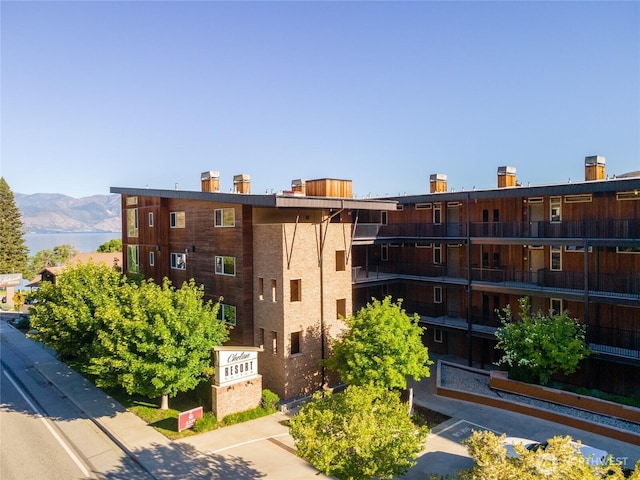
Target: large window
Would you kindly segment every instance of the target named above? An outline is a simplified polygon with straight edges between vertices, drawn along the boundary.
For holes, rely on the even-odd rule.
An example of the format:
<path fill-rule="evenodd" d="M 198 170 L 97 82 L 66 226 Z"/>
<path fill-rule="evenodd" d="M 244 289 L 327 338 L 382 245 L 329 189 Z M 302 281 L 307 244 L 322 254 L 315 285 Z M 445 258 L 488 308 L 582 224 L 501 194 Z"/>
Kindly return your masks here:
<path fill-rule="evenodd" d="M 171 268 L 174 269 L 182 269 L 182 270 L 186 269 L 186 263 L 187 257 L 185 253 L 171 253 Z"/>
<path fill-rule="evenodd" d="M 553 271 L 562 271 L 562 246 L 556 246 L 552 245 L 550 248 L 550 269 Z"/>
<path fill-rule="evenodd" d="M 138 237 L 138 209 L 136 208 L 126 209 L 127 223 L 127 235 L 130 237 Z"/>
<path fill-rule="evenodd" d="M 441 212 L 442 212 L 441 203 L 434 203 L 433 206 L 433 223 L 436 224 L 440 224 L 442 223 Z"/>
<path fill-rule="evenodd" d="M 185 228 L 185 213 L 184 211 L 181 211 L 177 212 L 171 212 L 170 215 L 170 227 L 173 228 Z"/>
<path fill-rule="evenodd" d="M 224 208 L 222 209 L 215 209 L 214 213 L 215 223 L 214 221 L 215 227 L 235 227 L 235 208 Z"/>
<path fill-rule="evenodd" d="M 435 244 L 433 248 L 433 263 L 436 264 L 441 264 L 442 262 L 442 244 Z"/>
<path fill-rule="evenodd" d="M 138 249 L 138 245 L 127 245 L 127 268 L 129 273 L 135 273 L 139 272 L 139 264 Z"/>
<path fill-rule="evenodd" d="M 563 313 L 563 303 L 562 299 L 555 298 L 551 298 L 550 301 L 550 315 L 559 315 Z"/>
<path fill-rule="evenodd" d="M 236 324 L 236 307 L 231 305 L 224 304 L 220 304 L 220 307 L 217 313 L 218 320 L 222 321 L 227 324 L 235 326 Z"/>
<path fill-rule="evenodd" d="M 221 275 L 228 275 L 235 276 L 235 257 L 217 256 L 215 258 L 215 273 Z"/>
<path fill-rule="evenodd" d="M 552 197 L 550 200 L 550 221 L 553 223 L 558 223 L 562 221 L 562 214 L 561 209 L 562 201 L 561 197 Z"/>
<path fill-rule="evenodd" d="M 336 314 L 337 319 L 345 318 L 347 313 L 346 308 L 346 299 L 337 299 L 336 302 L 336 310 L 337 316 Z"/>
<path fill-rule="evenodd" d="M 434 303 L 442 303 L 442 287 L 440 286 L 434 286 Z"/>

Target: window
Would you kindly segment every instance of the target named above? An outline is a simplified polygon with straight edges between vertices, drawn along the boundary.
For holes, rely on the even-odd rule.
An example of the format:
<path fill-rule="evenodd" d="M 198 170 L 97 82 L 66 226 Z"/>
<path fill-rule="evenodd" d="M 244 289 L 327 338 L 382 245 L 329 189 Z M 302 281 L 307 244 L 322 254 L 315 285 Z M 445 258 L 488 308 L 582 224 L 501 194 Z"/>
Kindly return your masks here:
<path fill-rule="evenodd" d="M 277 301 L 277 297 L 276 293 L 277 289 L 277 281 L 274 279 L 272 279 L 271 282 L 271 292 L 272 302 L 276 302 Z"/>
<path fill-rule="evenodd" d="M 300 338 L 301 332 L 292 332 L 290 336 L 290 354 L 293 355 L 298 354 L 301 352 L 300 347 Z"/>
<path fill-rule="evenodd" d="M 489 266 L 489 252 L 484 251 L 483 253 L 482 251 L 482 267 L 484 268 L 488 268 Z"/>
<path fill-rule="evenodd" d="M 441 329 L 437 328 L 435 328 L 434 331 L 434 342 L 437 343 L 443 343 L 443 333 Z"/>
<path fill-rule="evenodd" d="M 434 286 L 434 303 L 442 303 L 442 287 L 440 286 Z"/>
<path fill-rule="evenodd" d="M 148 223 L 149 227 L 153 227 L 154 225 L 154 221 L 153 212 L 149 212 L 148 215 Z"/>
<path fill-rule="evenodd" d="M 495 268 L 499 268 L 500 266 L 500 252 L 493 252 L 493 267 Z"/>
<path fill-rule="evenodd" d="M 264 300 L 264 278 L 260 277 L 258 279 L 258 296 L 259 300 Z"/>
<path fill-rule="evenodd" d="M 434 203 L 433 206 L 433 223 L 436 224 L 440 224 L 442 223 L 441 212 L 442 211 L 441 207 L 441 203 Z"/>
<path fill-rule="evenodd" d="M 225 208 L 223 209 L 214 209 L 214 223 L 215 227 L 235 227 L 235 208 Z"/>
<path fill-rule="evenodd" d="M 187 257 L 185 253 L 173 253 L 172 251 L 171 256 L 171 268 L 174 269 L 182 269 L 182 270 L 186 269 L 186 263 Z"/>
<path fill-rule="evenodd" d="M 126 198 L 126 205 L 128 206 L 137 205 L 138 203 L 138 197 L 136 196 L 131 196 Z"/>
<path fill-rule="evenodd" d="M 127 235 L 130 237 L 138 237 L 138 211 L 137 207 L 132 209 L 126 209 L 127 221 Z"/>
<path fill-rule="evenodd" d="M 562 314 L 563 310 L 563 304 L 562 299 L 555 298 L 551 298 L 550 301 L 550 315 L 558 315 Z"/>
<path fill-rule="evenodd" d="M 170 215 L 170 227 L 173 228 L 185 228 L 185 214 L 184 210 L 179 212 L 171 212 Z"/>
<path fill-rule="evenodd" d="M 218 309 L 217 316 L 218 320 L 223 322 L 227 324 L 235 326 L 236 324 L 236 307 L 231 305 L 224 304 L 220 304 L 219 311 Z"/>
<path fill-rule="evenodd" d="M 290 280 L 290 301 L 293 302 L 299 302 L 302 300 L 301 297 L 301 279 L 293 279 L 295 280 Z"/>
<path fill-rule="evenodd" d="M 564 197 L 564 202 L 567 203 L 587 203 L 592 202 L 592 194 L 579 194 L 575 195 L 568 195 Z"/>
<path fill-rule="evenodd" d="M 343 250 L 340 250 L 336 251 L 336 271 L 345 271 L 346 265 L 346 260 L 345 251 Z"/>
<path fill-rule="evenodd" d="M 276 331 L 272 331 L 271 333 L 272 341 L 272 352 L 273 354 L 277 354 L 278 350 L 278 344 L 277 346 L 278 340 L 278 336 Z"/>
<path fill-rule="evenodd" d="M 337 299 L 336 302 L 336 311 L 337 313 L 336 318 L 338 319 L 346 317 L 346 299 Z"/>
<path fill-rule="evenodd" d="M 389 245 L 387 244 L 382 244 L 381 247 L 381 260 L 384 261 L 388 261 L 389 258 L 388 253 Z"/>
<path fill-rule="evenodd" d="M 149 264 L 150 266 L 154 266 L 155 262 L 155 252 L 151 251 L 150 253 L 149 251 Z"/>
<path fill-rule="evenodd" d="M 436 264 L 441 264 L 442 262 L 442 244 L 435 244 L 433 250 L 433 263 Z"/>
<path fill-rule="evenodd" d="M 556 246 L 552 245 L 550 249 L 550 262 L 552 271 L 562 271 L 562 246 Z"/>
<path fill-rule="evenodd" d="M 388 212 L 386 211 L 381 211 L 381 224 L 383 225 L 387 225 L 388 223 Z"/>
<path fill-rule="evenodd" d="M 631 253 L 635 254 L 640 253 L 640 247 L 616 247 L 616 252 L 619 253 Z"/>
<path fill-rule="evenodd" d="M 127 245 L 127 268 L 129 273 L 135 273 L 139 272 L 139 267 L 138 246 L 136 245 Z"/>
<path fill-rule="evenodd" d="M 432 209 L 432 204 L 430 203 L 418 203 L 415 205 L 415 209 L 417 210 L 421 210 Z"/>
<path fill-rule="evenodd" d="M 493 212 L 493 222 L 499 222 L 499 211 L 498 209 L 494 209 Z"/>
<path fill-rule="evenodd" d="M 265 342 L 265 332 L 264 328 L 259 328 L 259 346 L 263 348 L 264 348 Z"/>
<path fill-rule="evenodd" d="M 553 223 L 558 223 L 562 221 L 561 212 L 561 197 L 551 197 L 550 202 L 550 221 Z"/>
<path fill-rule="evenodd" d="M 219 275 L 226 275 L 235 276 L 235 257 L 215 256 L 215 273 Z"/>

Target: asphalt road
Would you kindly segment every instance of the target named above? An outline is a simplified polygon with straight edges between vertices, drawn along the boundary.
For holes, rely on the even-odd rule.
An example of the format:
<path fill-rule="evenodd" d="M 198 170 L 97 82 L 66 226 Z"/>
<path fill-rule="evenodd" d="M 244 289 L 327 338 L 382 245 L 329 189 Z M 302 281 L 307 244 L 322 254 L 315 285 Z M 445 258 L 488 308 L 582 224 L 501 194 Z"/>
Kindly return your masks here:
<path fill-rule="evenodd" d="M 0 337 L 0 476 L 1 480 L 54 479 L 128 478 L 145 479 L 150 477 L 130 458 L 75 405 L 64 395 L 41 376 L 10 344 Z"/>
<path fill-rule="evenodd" d="M 0 422 L 2 426 L 0 434 L 0 477 L 4 480 L 14 480 L 57 478 L 70 480 L 92 478 L 90 470 L 68 444 L 52 422 L 46 418 L 7 370 L 3 366 L 0 370 Z"/>

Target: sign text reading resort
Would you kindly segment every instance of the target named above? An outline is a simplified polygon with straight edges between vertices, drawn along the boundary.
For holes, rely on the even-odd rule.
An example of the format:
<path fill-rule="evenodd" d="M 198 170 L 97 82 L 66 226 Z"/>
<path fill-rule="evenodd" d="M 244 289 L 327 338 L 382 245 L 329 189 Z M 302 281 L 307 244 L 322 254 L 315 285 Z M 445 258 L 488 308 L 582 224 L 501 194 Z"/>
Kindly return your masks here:
<path fill-rule="evenodd" d="M 251 347 L 215 347 L 215 384 L 219 386 L 253 378 L 258 375 L 258 354 L 259 348 Z"/>

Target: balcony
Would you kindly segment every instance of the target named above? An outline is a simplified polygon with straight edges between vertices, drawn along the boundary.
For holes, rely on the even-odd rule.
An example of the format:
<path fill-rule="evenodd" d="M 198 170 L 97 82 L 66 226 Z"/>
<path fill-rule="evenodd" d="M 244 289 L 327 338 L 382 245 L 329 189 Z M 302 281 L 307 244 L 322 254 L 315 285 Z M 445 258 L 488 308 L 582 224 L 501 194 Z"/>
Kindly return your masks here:
<path fill-rule="evenodd" d="M 618 357 L 623 357 L 636 360 L 640 360 L 640 331 L 626 330 L 617 329 L 602 327 L 589 327 L 588 334 L 588 341 L 590 349 L 594 352 L 599 353 L 606 354 Z"/>
<path fill-rule="evenodd" d="M 470 237 L 511 238 L 544 239 L 578 238 L 599 239 L 621 239 L 640 238 L 640 223 L 635 219 L 627 220 L 571 220 L 559 222 L 540 221 L 532 222 L 474 222 L 470 224 L 469 229 Z M 355 226 L 354 239 L 396 238 L 425 239 L 450 238 L 467 238 L 467 224 L 463 222 L 438 224 L 428 223 L 404 223 L 383 225 L 379 224 L 359 224 Z"/>
<path fill-rule="evenodd" d="M 585 282 L 584 274 L 580 272 L 552 271 L 547 269 L 532 271 L 524 271 L 511 268 L 494 268 L 473 266 L 471 270 L 471 282 L 500 285 L 514 289 L 522 289 L 524 293 L 533 288 L 538 291 L 548 289 L 550 294 L 561 290 L 581 296 L 584 294 Z M 453 267 L 442 264 L 427 264 L 411 262 L 380 262 L 373 265 L 353 266 L 352 271 L 352 280 L 353 284 L 396 279 L 438 282 L 450 284 L 463 285 L 467 283 L 467 269 L 462 267 Z M 596 296 L 640 300 L 640 273 L 614 274 L 590 273 L 588 278 L 589 296 Z"/>

